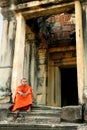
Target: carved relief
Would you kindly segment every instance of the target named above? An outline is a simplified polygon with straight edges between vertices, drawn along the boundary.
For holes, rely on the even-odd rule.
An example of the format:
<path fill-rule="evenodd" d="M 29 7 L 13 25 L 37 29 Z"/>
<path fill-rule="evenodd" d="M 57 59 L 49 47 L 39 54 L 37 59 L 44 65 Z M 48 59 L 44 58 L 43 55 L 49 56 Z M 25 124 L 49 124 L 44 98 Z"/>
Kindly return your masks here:
<path fill-rule="evenodd" d="M 10 0 L 0 0 L 0 7 L 5 7 L 10 5 Z"/>

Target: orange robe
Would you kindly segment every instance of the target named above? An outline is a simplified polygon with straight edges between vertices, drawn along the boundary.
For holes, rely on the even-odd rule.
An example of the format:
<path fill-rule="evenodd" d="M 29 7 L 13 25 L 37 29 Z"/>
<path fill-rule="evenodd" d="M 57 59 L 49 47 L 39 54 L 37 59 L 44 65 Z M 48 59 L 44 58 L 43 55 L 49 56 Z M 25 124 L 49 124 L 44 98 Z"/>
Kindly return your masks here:
<path fill-rule="evenodd" d="M 26 85 L 26 86 L 21 85 L 17 87 L 16 93 L 14 99 L 14 104 L 12 110 L 13 111 L 14 111 L 23 107 L 25 107 L 32 104 L 32 90 L 31 86 Z M 20 91 L 24 93 L 28 91 L 29 91 L 29 94 L 26 96 L 22 96 L 17 92 Z"/>

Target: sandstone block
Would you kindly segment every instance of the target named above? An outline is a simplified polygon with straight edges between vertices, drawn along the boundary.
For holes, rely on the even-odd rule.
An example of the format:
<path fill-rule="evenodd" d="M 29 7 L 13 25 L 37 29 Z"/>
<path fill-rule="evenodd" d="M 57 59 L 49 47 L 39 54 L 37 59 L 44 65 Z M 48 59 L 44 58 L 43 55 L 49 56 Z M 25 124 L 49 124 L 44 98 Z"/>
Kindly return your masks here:
<path fill-rule="evenodd" d="M 66 106 L 62 108 L 61 115 L 61 121 L 72 122 L 81 122 L 82 118 L 82 106 L 78 105 L 80 106 Z"/>

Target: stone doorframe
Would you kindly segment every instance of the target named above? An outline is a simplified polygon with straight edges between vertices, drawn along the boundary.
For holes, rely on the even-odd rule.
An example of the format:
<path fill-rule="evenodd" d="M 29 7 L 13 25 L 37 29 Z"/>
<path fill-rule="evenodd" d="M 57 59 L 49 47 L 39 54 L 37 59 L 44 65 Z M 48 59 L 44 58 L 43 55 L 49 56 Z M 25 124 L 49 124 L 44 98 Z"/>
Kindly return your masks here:
<path fill-rule="evenodd" d="M 76 47 L 77 63 L 77 74 L 78 80 L 77 78 L 78 82 L 78 96 L 79 104 L 82 104 L 83 102 L 83 97 L 84 81 L 84 56 L 83 51 L 84 53 L 83 42 L 82 23 L 82 19 L 81 6 L 80 1 L 75 1 L 73 2 L 59 5 L 51 6 L 53 7 L 42 8 L 38 9 L 40 8 L 33 10 L 29 10 L 23 11 L 19 9 L 20 10 L 16 10 L 17 26 L 16 35 L 15 46 L 16 50 L 15 48 L 14 53 L 13 68 L 12 75 L 12 79 L 11 88 L 14 94 L 15 86 L 17 86 L 18 85 L 20 80 L 19 81 L 19 77 L 21 80 L 21 78 L 23 75 L 23 66 L 24 50 L 25 34 L 25 21 L 26 19 L 30 19 L 34 17 L 43 16 L 51 14 L 55 14 L 55 10 L 57 15 L 57 13 L 61 13 L 74 7 L 75 11 L 76 23 Z M 28 6 L 34 6 L 34 3 L 31 5 L 29 4 Z M 22 53 L 19 56 L 18 52 Z M 45 92 L 45 98 L 43 99 L 46 99 L 46 94 Z M 38 3 L 35 3 L 36 4 L 38 5 Z M 20 44 L 21 42 L 21 46 Z"/>

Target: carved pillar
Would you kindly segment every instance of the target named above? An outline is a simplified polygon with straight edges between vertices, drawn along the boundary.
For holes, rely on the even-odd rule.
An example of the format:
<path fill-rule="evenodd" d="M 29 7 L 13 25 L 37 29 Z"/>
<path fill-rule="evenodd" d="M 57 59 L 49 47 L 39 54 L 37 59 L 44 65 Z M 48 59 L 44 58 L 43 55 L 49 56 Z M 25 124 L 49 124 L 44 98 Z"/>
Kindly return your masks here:
<path fill-rule="evenodd" d="M 83 101 L 83 95 L 84 81 L 84 56 L 83 52 L 84 54 L 83 47 L 83 42 L 82 27 L 82 18 L 81 5 L 79 1 L 75 1 L 75 11 L 76 25 L 76 47 L 77 61 L 77 70 L 78 84 L 78 93 L 79 103 L 81 103 L 82 105 Z"/>
<path fill-rule="evenodd" d="M 25 40 L 25 22 L 24 18 L 21 13 L 17 13 L 19 14 L 16 14 L 17 24 L 16 36 L 15 45 L 14 56 L 13 65 L 12 78 L 11 89 L 14 97 L 16 87 L 20 84 L 21 77 L 22 79 L 23 77 L 23 68 L 24 58 L 24 54 Z"/>
<path fill-rule="evenodd" d="M 87 103 L 87 2 L 85 2 L 82 4 L 83 10 L 83 29 L 84 43 L 84 61 L 85 75 L 85 80 L 84 93 L 84 102 Z"/>
<path fill-rule="evenodd" d="M 37 85 L 38 83 L 37 96 L 37 104 L 46 105 L 46 88 L 47 84 L 46 86 L 47 71 L 47 65 L 46 61 L 47 57 L 47 50 L 45 49 L 39 49 L 38 52 L 38 58 L 39 56 L 38 63 L 39 61 L 38 66 L 38 78 L 37 83 L 38 81 Z"/>
<path fill-rule="evenodd" d="M 14 49 L 15 35 L 16 25 L 16 21 L 13 13 L 11 12 L 3 12 L 2 10 L 3 14 L 3 24 L 2 39 L 0 45 L 0 103 L 6 103 L 10 101 L 10 97 L 9 93 L 11 90 L 10 86 L 11 84 L 11 77 L 12 71 L 13 61 Z"/>

